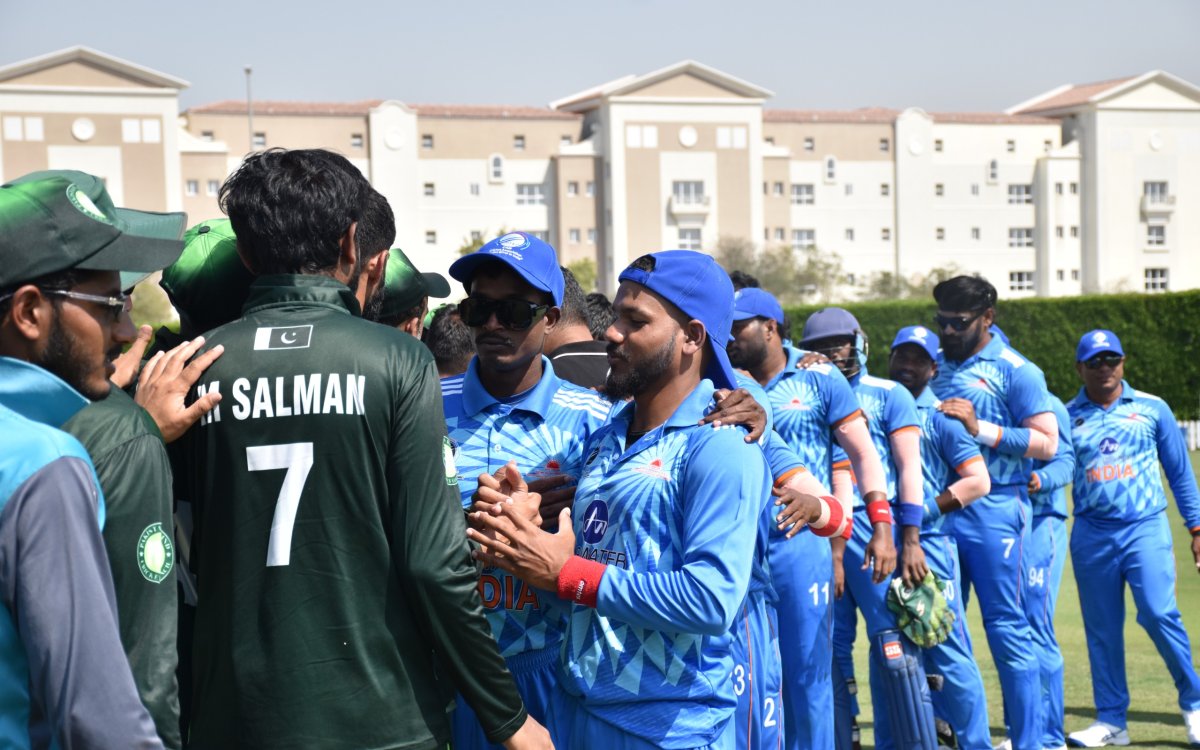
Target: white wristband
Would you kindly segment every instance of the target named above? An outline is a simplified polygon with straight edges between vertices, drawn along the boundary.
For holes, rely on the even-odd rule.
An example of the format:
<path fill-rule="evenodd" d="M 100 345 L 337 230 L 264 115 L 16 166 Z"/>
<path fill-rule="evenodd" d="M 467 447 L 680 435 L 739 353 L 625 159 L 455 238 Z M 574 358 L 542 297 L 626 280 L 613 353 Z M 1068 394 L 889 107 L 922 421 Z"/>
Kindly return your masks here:
<path fill-rule="evenodd" d="M 815 521 L 809 524 L 813 529 L 822 530 L 828 525 L 831 517 L 831 513 L 830 500 L 824 497 L 820 497 L 821 503 L 821 510 L 819 518 Z"/>
<path fill-rule="evenodd" d="M 978 431 L 974 438 L 978 444 L 993 448 L 999 444 L 1002 430 L 999 425 L 983 420 L 977 420 Z"/>

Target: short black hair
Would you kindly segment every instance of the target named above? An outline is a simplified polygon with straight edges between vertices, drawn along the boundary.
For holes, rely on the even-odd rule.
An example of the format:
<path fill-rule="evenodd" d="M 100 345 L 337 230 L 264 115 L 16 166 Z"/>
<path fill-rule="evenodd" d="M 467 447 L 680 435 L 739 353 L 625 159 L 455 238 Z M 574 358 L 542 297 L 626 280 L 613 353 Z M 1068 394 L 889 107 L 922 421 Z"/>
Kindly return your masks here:
<path fill-rule="evenodd" d="M 995 306 L 997 299 L 997 291 L 991 283 L 981 277 L 960 275 L 941 282 L 934 287 L 933 296 L 940 310 L 956 312 L 971 312 L 982 311 Z"/>
<path fill-rule="evenodd" d="M 433 355 L 439 372 L 453 373 L 464 372 L 475 351 L 475 345 L 470 331 L 462 320 L 456 305 L 446 304 L 435 310 L 429 325 L 424 331 L 422 339 Z"/>
<path fill-rule="evenodd" d="M 587 313 L 587 320 L 588 326 L 594 340 L 601 341 L 605 340 L 605 332 L 617 319 L 611 302 L 603 293 L 595 292 L 586 295 Z"/>
<path fill-rule="evenodd" d="M 563 274 L 564 282 L 563 300 L 560 306 L 561 312 L 561 322 L 565 325 L 582 325 L 587 326 L 589 322 L 588 313 L 588 302 L 582 288 L 571 270 L 565 267 L 560 267 Z"/>
<path fill-rule="evenodd" d="M 760 284 L 757 278 L 740 270 L 733 270 L 728 274 L 733 285 L 735 291 L 745 288 L 759 288 Z"/>
<path fill-rule="evenodd" d="M 344 157 L 324 149 L 289 150 L 276 148 L 249 155 L 220 188 L 219 206 L 229 216 L 241 252 L 257 275 L 280 273 L 322 273 L 335 267 L 341 252 L 340 240 L 361 217 L 371 188 L 365 176 Z"/>
<path fill-rule="evenodd" d="M 396 230 L 393 212 L 386 198 L 373 188 L 369 188 L 362 214 L 359 220 L 355 236 L 358 253 L 363 259 L 372 257 L 380 252 L 390 250 L 395 240 Z"/>
<path fill-rule="evenodd" d="M 20 282 L 0 290 L 0 318 L 7 314 L 11 308 L 12 302 L 12 294 L 22 287 L 32 285 L 43 291 L 68 291 L 88 279 L 90 275 L 97 272 L 71 268 L 51 273 L 26 281 Z M 51 296 L 51 302 L 56 305 L 62 300 L 59 296 Z"/>

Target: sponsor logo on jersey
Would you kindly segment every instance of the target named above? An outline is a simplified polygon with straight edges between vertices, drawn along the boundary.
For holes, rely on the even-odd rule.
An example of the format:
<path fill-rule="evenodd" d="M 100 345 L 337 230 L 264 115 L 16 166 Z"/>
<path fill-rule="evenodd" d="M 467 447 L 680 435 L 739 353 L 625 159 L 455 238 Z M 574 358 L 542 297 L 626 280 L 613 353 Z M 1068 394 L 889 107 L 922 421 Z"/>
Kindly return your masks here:
<path fill-rule="evenodd" d="M 597 499 L 590 504 L 585 511 L 583 518 L 584 524 L 582 534 L 584 541 L 589 544 L 595 544 L 601 541 L 608 529 L 609 517 L 607 505 L 603 500 Z"/>
<path fill-rule="evenodd" d="M 447 436 L 443 436 L 443 458 L 446 484 L 453 486 L 458 484 L 458 474 L 455 461 L 455 446 L 452 440 Z"/>
<path fill-rule="evenodd" d="M 1130 463 L 1120 465 L 1106 464 L 1099 467 L 1092 468 L 1088 468 L 1086 474 L 1089 483 L 1104 482 L 1132 478 L 1137 475 Z"/>
<path fill-rule="evenodd" d="M 991 385 L 983 378 L 979 378 L 970 385 L 976 389 L 985 391 L 990 394 L 995 394 L 995 392 Z"/>
<path fill-rule="evenodd" d="M 1127 419 L 1137 422 L 1144 422 L 1146 418 L 1138 412 L 1132 412 L 1127 415 Z"/>
<path fill-rule="evenodd" d="M 810 411 L 812 407 L 807 404 L 797 397 L 795 397 L 780 406 L 780 410 L 791 411 Z"/>
<path fill-rule="evenodd" d="M 672 476 L 663 467 L 663 462 L 661 458 L 653 458 L 644 465 L 631 467 L 633 471 L 662 480 L 669 480 Z"/>
<path fill-rule="evenodd" d="M 1078 427 L 1084 424 L 1085 420 L 1083 417 L 1077 417 L 1074 421 L 1073 426 Z"/>
<path fill-rule="evenodd" d="M 883 650 L 885 657 L 889 660 L 894 660 L 902 658 L 903 652 L 901 645 L 898 641 L 888 641 L 883 646 Z"/>
<path fill-rule="evenodd" d="M 1098 447 L 1101 454 L 1108 456 L 1116 453 L 1120 446 L 1119 442 L 1115 438 L 1108 436 L 1101 440 Z"/>
<path fill-rule="evenodd" d="M 173 568 L 175 555 L 172 542 L 169 535 L 164 531 L 161 523 L 155 522 L 144 529 L 137 544 L 136 552 L 139 569 L 144 578 L 153 583 L 160 583 L 167 578 Z"/>
<path fill-rule="evenodd" d="M 533 468 L 527 475 L 537 477 L 553 477 L 561 475 L 561 464 L 559 460 L 552 458 L 546 462 L 544 466 Z"/>
<path fill-rule="evenodd" d="M 253 350 L 303 349 L 310 347 L 313 328 L 312 324 L 298 326 L 272 327 L 258 328 L 255 333 Z"/>

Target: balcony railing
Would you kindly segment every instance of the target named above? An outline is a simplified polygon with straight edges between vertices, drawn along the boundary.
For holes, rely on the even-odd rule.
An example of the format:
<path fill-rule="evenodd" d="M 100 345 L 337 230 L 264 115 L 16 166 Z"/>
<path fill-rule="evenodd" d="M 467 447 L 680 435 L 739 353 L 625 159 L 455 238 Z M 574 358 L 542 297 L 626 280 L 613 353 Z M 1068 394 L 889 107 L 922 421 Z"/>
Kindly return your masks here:
<path fill-rule="evenodd" d="M 710 196 L 684 196 L 672 195 L 669 201 L 668 211 L 674 216 L 707 216 L 710 210 Z"/>
<path fill-rule="evenodd" d="M 1170 217 L 1174 211 L 1176 200 L 1176 196 L 1172 195 L 1158 196 L 1160 195 L 1143 195 L 1141 199 L 1141 211 L 1143 218 L 1148 220 L 1157 219 L 1166 219 Z"/>

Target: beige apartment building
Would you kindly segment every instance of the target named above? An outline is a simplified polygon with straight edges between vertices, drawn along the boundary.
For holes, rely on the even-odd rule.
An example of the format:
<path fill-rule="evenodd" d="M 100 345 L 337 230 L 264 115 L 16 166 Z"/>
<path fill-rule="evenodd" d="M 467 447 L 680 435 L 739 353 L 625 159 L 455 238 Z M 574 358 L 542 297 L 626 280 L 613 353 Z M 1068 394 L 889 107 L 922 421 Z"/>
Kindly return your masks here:
<path fill-rule="evenodd" d="M 908 277 L 951 266 L 988 277 L 1005 296 L 1060 295 L 1102 291 L 1200 288 L 1200 134 L 1200 89 L 1161 71 L 1101 84 L 1059 87 L 1002 113 L 930 113 L 920 109 L 788 110 L 767 107 L 773 92 L 696 62 L 686 61 L 643 75 L 626 76 L 542 106 L 428 105 L 385 100 L 333 103 L 260 101 L 227 100 L 178 112 L 178 93 L 186 82 L 79 47 L 0 68 L 0 180 L 38 168 L 69 165 L 102 174 L 129 204 L 183 208 L 195 222 L 218 214 L 218 186 L 249 151 L 275 146 L 332 148 L 347 156 L 389 200 L 397 216 L 398 243 L 423 269 L 445 271 L 462 245 L 512 228 L 535 232 L 555 245 L 565 263 L 594 258 L 601 289 L 612 292 L 619 269 L 642 253 L 670 246 L 712 251 L 723 236 L 838 254 L 847 273 L 838 294 L 853 299 L 877 272 Z"/>

